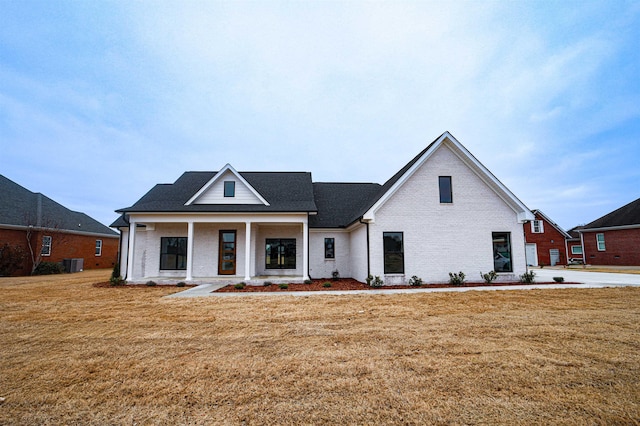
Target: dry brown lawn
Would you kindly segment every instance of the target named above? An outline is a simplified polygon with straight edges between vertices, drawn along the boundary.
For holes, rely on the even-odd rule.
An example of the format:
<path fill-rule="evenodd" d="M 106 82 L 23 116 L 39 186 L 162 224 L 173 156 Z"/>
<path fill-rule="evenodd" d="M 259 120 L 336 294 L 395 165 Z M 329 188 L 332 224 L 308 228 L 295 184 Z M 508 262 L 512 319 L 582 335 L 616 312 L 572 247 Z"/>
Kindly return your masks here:
<path fill-rule="evenodd" d="M 174 287 L 94 288 L 91 283 L 107 280 L 109 270 L 53 277 L 0 278 L 0 397 L 7 398 L 0 408 L 0 424 L 256 424 L 638 424 L 640 417 L 640 288 L 543 290 L 391 295 L 169 299 L 161 297 L 180 290 Z"/>

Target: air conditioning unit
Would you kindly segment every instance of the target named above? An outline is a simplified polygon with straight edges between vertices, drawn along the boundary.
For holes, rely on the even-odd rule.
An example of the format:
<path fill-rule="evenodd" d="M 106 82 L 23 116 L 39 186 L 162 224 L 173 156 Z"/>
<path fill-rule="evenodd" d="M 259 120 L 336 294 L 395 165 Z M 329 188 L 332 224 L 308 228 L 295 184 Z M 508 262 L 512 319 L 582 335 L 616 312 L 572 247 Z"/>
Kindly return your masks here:
<path fill-rule="evenodd" d="M 65 270 L 65 272 L 70 273 L 80 272 L 83 271 L 84 258 L 74 258 L 72 259 L 63 259 L 63 266 Z"/>

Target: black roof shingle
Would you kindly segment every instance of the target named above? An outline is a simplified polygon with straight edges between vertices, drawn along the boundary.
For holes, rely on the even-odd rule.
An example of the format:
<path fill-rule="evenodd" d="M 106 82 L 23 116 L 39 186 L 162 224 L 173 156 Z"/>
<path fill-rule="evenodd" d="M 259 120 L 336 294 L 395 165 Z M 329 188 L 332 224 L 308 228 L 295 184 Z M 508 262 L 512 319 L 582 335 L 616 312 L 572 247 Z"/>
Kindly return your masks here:
<path fill-rule="evenodd" d="M 583 230 L 634 225 L 640 225 L 640 198 L 611 212 L 589 223 L 580 229 Z"/>

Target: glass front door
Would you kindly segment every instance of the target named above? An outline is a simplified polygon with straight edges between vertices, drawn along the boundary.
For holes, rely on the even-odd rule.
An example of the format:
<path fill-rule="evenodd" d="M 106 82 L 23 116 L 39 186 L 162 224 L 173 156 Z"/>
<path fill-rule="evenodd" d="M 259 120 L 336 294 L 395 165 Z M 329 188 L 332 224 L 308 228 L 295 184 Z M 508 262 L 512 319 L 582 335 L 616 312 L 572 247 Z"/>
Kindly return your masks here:
<path fill-rule="evenodd" d="M 236 275 L 236 231 L 220 231 L 219 244 L 219 275 Z"/>

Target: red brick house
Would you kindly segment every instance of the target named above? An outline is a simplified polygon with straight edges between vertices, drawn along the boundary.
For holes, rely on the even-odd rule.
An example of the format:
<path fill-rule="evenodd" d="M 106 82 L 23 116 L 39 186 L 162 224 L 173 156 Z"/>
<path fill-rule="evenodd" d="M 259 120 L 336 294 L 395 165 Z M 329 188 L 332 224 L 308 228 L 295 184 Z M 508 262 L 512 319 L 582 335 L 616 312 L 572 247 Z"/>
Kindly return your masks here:
<path fill-rule="evenodd" d="M 567 256 L 567 251 L 566 240 L 570 238 L 570 235 L 554 222 L 550 219 L 540 210 L 532 210 L 536 220 L 524 224 L 527 264 L 530 266 L 545 266 L 566 265 L 570 256 Z"/>
<path fill-rule="evenodd" d="M 596 265 L 640 266 L 640 198 L 616 210 L 601 217 L 579 229 L 584 253 L 585 263 Z"/>
<path fill-rule="evenodd" d="M 76 269 L 112 268 L 117 260 L 118 244 L 118 234 L 104 225 L 83 213 L 70 210 L 42 194 L 32 192 L 0 174 L 0 261 L 0 275 L 29 275 L 41 261 L 62 263 L 70 269 L 72 262 Z M 73 262 L 68 259 L 78 259 Z"/>

